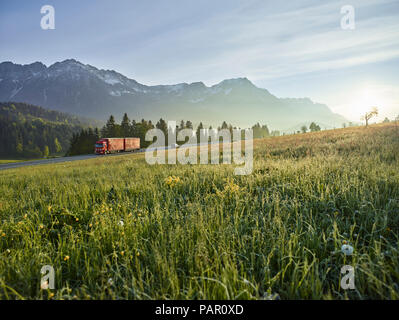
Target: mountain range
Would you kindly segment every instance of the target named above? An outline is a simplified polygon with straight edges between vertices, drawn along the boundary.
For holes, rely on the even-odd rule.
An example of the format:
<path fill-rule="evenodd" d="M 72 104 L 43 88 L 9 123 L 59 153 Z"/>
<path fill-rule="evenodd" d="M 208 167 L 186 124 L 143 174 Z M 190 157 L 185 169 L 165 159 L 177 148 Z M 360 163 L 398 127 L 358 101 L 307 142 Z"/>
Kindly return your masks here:
<path fill-rule="evenodd" d="M 250 126 L 257 122 L 268 125 L 271 129 L 283 129 L 294 128 L 300 124 L 314 122 L 321 124 L 322 128 L 340 127 L 346 120 L 343 116 L 333 113 L 327 105 L 313 102 L 308 98 L 278 98 L 265 89 L 256 87 L 248 78 L 228 79 L 209 87 L 202 82 L 150 86 L 142 84 L 113 70 L 103 70 L 72 59 L 54 63 L 48 67 L 40 62 L 24 65 L 7 62 L 0 63 L 0 101 L 12 101 L 29 103 L 60 111 L 105 121 L 111 113 L 119 120 L 125 111 L 131 119 L 139 119 L 143 118 L 155 121 L 162 117 L 167 120 L 176 120 L 187 119 L 197 123 L 201 121 L 206 125 L 218 126 L 223 120 L 242 128 Z"/>

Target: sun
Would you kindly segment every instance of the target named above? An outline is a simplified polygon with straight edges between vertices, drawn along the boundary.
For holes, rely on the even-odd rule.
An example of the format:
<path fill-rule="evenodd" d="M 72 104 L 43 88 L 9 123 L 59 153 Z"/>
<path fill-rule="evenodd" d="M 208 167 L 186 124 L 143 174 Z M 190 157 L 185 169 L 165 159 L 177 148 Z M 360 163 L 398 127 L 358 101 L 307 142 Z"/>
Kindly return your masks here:
<path fill-rule="evenodd" d="M 351 114 L 354 119 L 358 118 L 358 119 L 373 108 L 373 107 L 377 107 L 379 109 L 386 104 L 386 99 L 382 91 L 378 86 L 372 85 L 365 85 L 360 88 L 353 93 L 350 103 L 348 105 L 350 109 L 347 113 Z"/>

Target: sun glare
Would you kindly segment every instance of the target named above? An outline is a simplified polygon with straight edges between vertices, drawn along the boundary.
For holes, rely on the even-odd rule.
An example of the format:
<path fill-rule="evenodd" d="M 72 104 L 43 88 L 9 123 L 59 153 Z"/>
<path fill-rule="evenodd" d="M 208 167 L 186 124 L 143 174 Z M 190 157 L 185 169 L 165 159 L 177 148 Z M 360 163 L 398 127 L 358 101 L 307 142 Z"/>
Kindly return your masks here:
<path fill-rule="evenodd" d="M 363 87 L 359 90 L 354 93 L 351 103 L 349 105 L 350 110 L 348 110 L 355 120 L 355 118 L 359 118 L 369 111 L 374 107 L 376 107 L 380 110 L 386 103 L 385 98 L 380 89 L 376 86 L 367 85 Z"/>

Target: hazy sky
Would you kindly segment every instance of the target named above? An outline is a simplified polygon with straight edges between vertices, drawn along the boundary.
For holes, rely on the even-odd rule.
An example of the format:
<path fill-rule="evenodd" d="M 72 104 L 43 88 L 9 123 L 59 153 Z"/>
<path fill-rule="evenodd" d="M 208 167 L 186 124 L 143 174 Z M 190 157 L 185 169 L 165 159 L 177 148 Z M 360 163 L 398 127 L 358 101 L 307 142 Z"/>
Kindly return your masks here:
<path fill-rule="evenodd" d="M 136 1 L 128 0 L 58 1 L 42 0 L 10 1 L 0 0 L 0 60 L 24 64 L 41 61 L 47 65 L 70 58 L 105 69 L 113 69 L 144 84 L 168 84 L 186 82 L 202 81 L 209 86 L 228 78 L 246 77 L 259 87 L 265 88 L 279 97 L 309 97 L 315 101 L 328 104 L 333 110 L 353 120 L 359 120 L 359 113 L 369 106 L 377 104 L 380 108 L 380 117 L 393 117 L 399 114 L 399 0 L 371 0 L 321 1 L 301 0 L 295 1 L 239 0 L 166 0 Z M 55 30 L 41 30 L 41 7 L 48 4 L 55 7 Z M 341 7 L 348 4 L 355 8 L 355 30 L 345 30 L 341 28 Z"/>

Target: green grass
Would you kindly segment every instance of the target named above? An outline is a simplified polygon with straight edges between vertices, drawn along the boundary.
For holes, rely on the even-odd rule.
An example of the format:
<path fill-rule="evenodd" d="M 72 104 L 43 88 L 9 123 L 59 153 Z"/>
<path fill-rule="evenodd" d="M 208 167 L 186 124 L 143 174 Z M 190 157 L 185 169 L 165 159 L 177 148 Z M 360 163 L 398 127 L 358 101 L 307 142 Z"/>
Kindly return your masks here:
<path fill-rule="evenodd" d="M 289 136 L 255 141 L 254 172 L 247 176 L 235 176 L 231 165 L 148 165 L 140 154 L 0 171 L 0 299 L 48 299 L 53 294 L 52 299 L 259 299 L 270 294 L 278 294 L 281 299 L 399 299 L 399 256 L 398 251 L 399 213 L 399 130 L 394 124 L 364 128 L 352 128 Z M 43 265 L 52 265 L 55 270 L 55 291 L 40 290 L 40 270 Z M 342 265 L 352 265 L 355 269 L 355 290 L 343 290 L 340 285 Z M 344 256 L 340 250 L 344 240 L 354 247 L 353 256 Z M 179 177 L 170 183 L 166 179 L 172 176 Z"/>
<path fill-rule="evenodd" d="M 0 159 L 0 164 L 4 164 L 11 163 L 21 162 L 25 160 L 13 160 L 9 159 L 11 160 L 5 159 Z"/>

